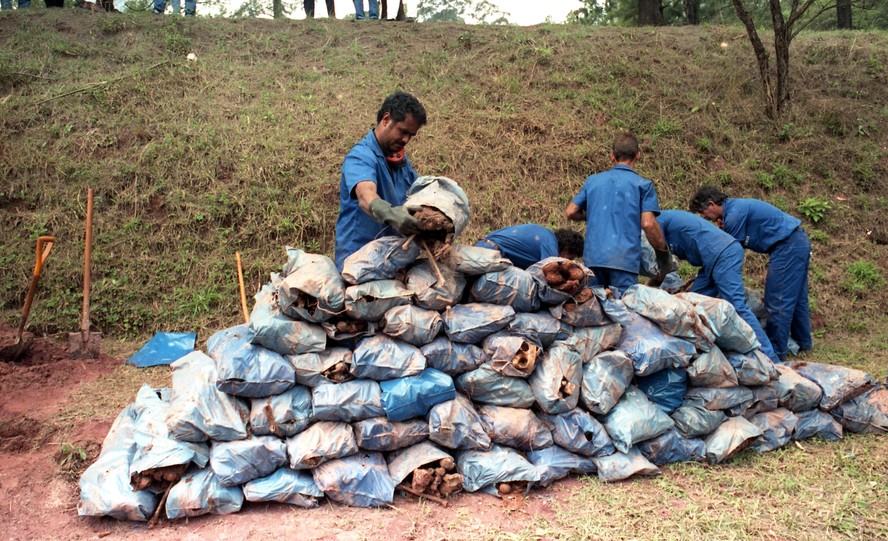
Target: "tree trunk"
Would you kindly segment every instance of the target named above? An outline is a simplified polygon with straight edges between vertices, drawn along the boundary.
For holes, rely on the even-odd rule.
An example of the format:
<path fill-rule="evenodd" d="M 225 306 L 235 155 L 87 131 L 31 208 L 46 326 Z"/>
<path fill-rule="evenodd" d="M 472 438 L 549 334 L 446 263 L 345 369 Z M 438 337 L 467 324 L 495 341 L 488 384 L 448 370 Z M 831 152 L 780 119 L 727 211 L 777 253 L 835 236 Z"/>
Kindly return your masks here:
<path fill-rule="evenodd" d="M 772 85 L 768 51 L 765 48 L 758 34 L 751 16 L 745 7 L 742 0 L 731 0 L 739 18 L 746 28 L 748 36 L 753 47 L 760 73 L 760 77 L 766 100 L 767 106 L 767 113 L 770 118 L 775 119 L 778 117 L 777 101 Z"/>
<path fill-rule="evenodd" d="M 280 19 L 284 17 L 284 12 L 282 2 L 282 0 L 273 0 L 273 19 Z"/>
<path fill-rule="evenodd" d="M 852 8 L 851 0 L 838 0 L 836 5 L 837 15 L 837 28 L 842 29 L 852 29 Z"/>
<path fill-rule="evenodd" d="M 700 21 L 699 18 L 699 14 L 700 0 L 684 0 L 684 6 L 686 19 L 686 23 L 690 25 L 698 25 Z"/>
<path fill-rule="evenodd" d="M 660 26 L 664 24 L 662 9 L 662 6 L 659 0 L 638 0 L 638 22 L 639 26 Z"/>
<path fill-rule="evenodd" d="M 770 0 L 774 37 L 776 75 L 777 79 L 775 97 L 776 114 L 775 118 L 779 117 L 790 98 L 788 87 L 789 57 L 789 49 L 791 38 L 791 26 L 786 23 L 779 0 Z"/>

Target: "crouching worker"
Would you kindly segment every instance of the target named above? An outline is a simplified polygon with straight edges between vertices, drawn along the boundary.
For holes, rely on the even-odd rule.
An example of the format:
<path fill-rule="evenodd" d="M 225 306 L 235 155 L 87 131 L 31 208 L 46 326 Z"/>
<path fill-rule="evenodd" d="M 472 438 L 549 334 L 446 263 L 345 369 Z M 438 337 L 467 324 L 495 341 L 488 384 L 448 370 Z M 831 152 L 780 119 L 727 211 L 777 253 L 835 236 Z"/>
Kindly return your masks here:
<path fill-rule="evenodd" d="M 761 345 L 761 349 L 773 362 L 780 362 L 766 334 L 755 316 L 746 303 L 742 275 L 744 256 L 743 248 L 734 238 L 699 216 L 685 211 L 675 210 L 661 211 L 657 219 L 665 239 L 673 254 L 701 268 L 690 289 L 693 292 L 724 299 L 732 304 L 741 318 L 752 328 Z"/>
<path fill-rule="evenodd" d="M 714 187 L 707 186 L 700 189 L 690 201 L 690 210 L 713 222 L 738 241 L 744 248 L 760 253 L 770 254 L 765 284 L 764 301 L 768 314 L 765 330 L 778 357 L 782 360 L 788 355 L 788 340 L 790 336 L 798 343 L 802 351 L 811 350 L 812 344 L 808 298 L 808 274 L 811 251 L 810 242 L 798 219 L 763 201 L 752 199 L 732 199 Z"/>
<path fill-rule="evenodd" d="M 584 237 L 575 231 L 568 229 L 557 229 L 553 231 L 543 226 L 536 224 L 524 224 L 505 228 L 492 232 L 476 243 L 476 246 L 499 250 L 502 256 L 509 260 L 517 267 L 524 269 L 544 259 L 557 256 L 572 260 L 583 256 Z"/>
<path fill-rule="evenodd" d="M 405 147 L 427 121 L 425 109 L 415 97 L 402 91 L 387 96 L 377 114 L 377 123 L 362 140 L 355 144 L 346 156 L 342 166 L 340 189 L 340 209 L 335 230 L 335 263 L 341 272 L 344 260 L 367 243 L 381 236 L 397 234 L 408 236 L 418 231 L 418 222 L 403 207 L 408 189 L 418 177 L 405 152 Z"/>

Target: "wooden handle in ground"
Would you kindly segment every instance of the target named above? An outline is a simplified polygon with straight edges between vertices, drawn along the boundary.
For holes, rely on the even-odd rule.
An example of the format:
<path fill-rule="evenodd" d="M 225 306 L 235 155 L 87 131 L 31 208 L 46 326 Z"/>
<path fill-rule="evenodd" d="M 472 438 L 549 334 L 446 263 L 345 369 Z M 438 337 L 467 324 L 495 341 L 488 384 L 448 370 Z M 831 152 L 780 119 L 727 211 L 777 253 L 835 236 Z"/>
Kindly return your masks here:
<path fill-rule="evenodd" d="M 249 313 L 248 311 L 244 283 L 241 257 L 239 251 L 235 253 L 237 267 L 239 288 L 240 300 L 245 322 L 245 323 L 249 323 Z"/>
<path fill-rule="evenodd" d="M 92 221 L 94 194 L 93 188 L 88 188 L 87 193 L 84 260 L 83 277 L 83 299 L 82 310 L 81 331 L 83 334 L 83 343 L 85 344 L 89 342 L 90 322 L 89 318 L 90 306 L 91 272 L 92 232 Z"/>

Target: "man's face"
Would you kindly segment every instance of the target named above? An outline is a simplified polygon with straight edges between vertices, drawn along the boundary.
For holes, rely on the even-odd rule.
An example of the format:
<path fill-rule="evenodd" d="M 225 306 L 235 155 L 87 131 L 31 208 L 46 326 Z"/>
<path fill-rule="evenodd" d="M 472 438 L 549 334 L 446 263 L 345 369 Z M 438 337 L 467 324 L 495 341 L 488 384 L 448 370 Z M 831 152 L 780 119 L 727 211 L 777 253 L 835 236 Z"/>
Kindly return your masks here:
<path fill-rule="evenodd" d="M 718 205 L 711 201 L 710 201 L 707 207 L 703 211 L 701 216 L 710 221 L 715 223 L 720 227 L 722 227 L 723 211 L 722 206 Z"/>
<path fill-rule="evenodd" d="M 378 142 L 381 148 L 386 155 L 390 155 L 401 151 L 407 144 L 417 133 L 420 128 L 419 124 L 412 115 L 408 114 L 403 121 L 395 122 L 388 112 L 386 112 L 374 131 Z"/>

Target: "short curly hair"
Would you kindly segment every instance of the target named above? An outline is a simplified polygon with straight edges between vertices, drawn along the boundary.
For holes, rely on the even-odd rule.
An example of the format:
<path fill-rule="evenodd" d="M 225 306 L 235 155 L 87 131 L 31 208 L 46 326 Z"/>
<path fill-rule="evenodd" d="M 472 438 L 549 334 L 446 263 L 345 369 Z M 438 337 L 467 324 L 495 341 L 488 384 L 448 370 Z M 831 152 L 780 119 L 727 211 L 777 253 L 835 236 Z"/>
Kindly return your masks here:
<path fill-rule="evenodd" d="M 710 201 L 721 207 L 728 196 L 712 185 L 706 185 L 699 189 L 690 201 L 689 208 L 690 212 L 698 214 L 702 214 L 708 206 Z"/>
<path fill-rule="evenodd" d="M 387 111 L 395 122 L 400 122 L 406 119 L 408 115 L 412 116 L 420 126 L 426 125 L 427 120 L 426 111 L 417 98 L 410 94 L 402 91 L 397 91 L 386 97 L 377 114 L 377 123 L 380 122 Z"/>
<path fill-rule="evenodd" d="M 621 161 L 632 160 L 638 157 L 639 153 L 639 144 L 637 138 L 633 135 L 629 133 L 620 133 L 614 140 L 612 144 L 612 153 L 617 161 Z"/>
<path fill-rule="evenodd" d="M 568 252 L 572 254 L 576 254 L 577 257 L 582 257 L 584 252 L 584 237 L 577 232 L 571 229 L 562 228 L 554 230 L 554 233 L 557 240 L 559 253 Z"/>

